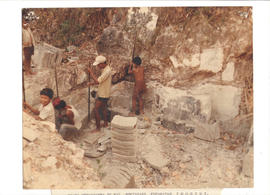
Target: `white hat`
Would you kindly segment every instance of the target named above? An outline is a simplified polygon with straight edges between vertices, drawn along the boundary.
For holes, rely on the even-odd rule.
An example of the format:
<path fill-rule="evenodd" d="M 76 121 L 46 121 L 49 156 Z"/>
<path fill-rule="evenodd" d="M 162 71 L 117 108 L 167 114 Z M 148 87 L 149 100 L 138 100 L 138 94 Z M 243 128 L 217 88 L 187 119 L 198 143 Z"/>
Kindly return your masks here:
<path fill-rule="evenodd" d="M 106 58 L 105 57 L 100 55 L 101 56 L 97 56 L 94 63 L 93 62 L 93 66 L 95 66 L 101 63 L 102 63 L 106 62 Z"/>

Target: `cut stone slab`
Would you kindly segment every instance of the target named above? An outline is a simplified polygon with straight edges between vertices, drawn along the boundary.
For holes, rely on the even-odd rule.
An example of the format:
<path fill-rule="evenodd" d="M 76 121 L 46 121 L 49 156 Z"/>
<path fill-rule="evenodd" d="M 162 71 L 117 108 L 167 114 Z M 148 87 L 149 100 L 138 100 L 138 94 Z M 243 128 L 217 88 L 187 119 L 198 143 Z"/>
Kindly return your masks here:
<path fill-rule="evenodd" d="M 116 148 L 116 149 L 128 152 L 133 151 L 135 150 L 135 146 L 126 147 L 119 145 L 115 144 L 112 144 L 112 148 Z"/>
<path fill-rule="evenodd" d="M 136 156 L 126 156 L 114 153 L 113 154 L 113 158 L 123 161 L 128 162 L 133 162 L 133 163 L 137 161 Z"/>
<path fill-rule="evenodd" d="M 87 150 L 84 152 L 84 156 L 90 158 L 97 158 L 103 156 L 106 152 L 107 151 L 100 152 L 102 151 L 97 151 L 97 149 L 95 148 L 91 148 L 93 149 Z"/>
<path fill-rule="evenodd" d="M 32 142 L 38 138 L 39 136 L 39 134 L 35 131 L 29 128 L 24 128 L 23 131 L 23 138 L 24 138 L 29 141 Z"/>
<path fill-rule="evenodd" d="M 100 152 L 105 152 L 107 150 L 107 146 L 106 145 L 102 145 L 100 146 L 96 149 Z"/>
<path fill-rule="evenodd" d="M 122 167 L 118 166 L 120 167 L 111 167 L 107 169 L 105 173 L 106 175 L 102 181 L 102 184 L 103 182 L 105 188 L 134 188 L 136 187 L 134 177 L 129 169 Z"/>
<path fill-rule="evenodd" d="M 113 138 L 112 139 L 112 144 L 114 145 L 118 145 L 122 147 L 135 147 L 135 145 L 134 141 L 120 141 Z"/>
<path fill-rule="evenodd" d="M 116 115 L 111 122 L 111 126 L 115 128 L 127 130 L 131 130 L 135 128 L 137 123 L 137 118 L 135 117 L 125 117 L 118 115 Z"/>
<path fill-rule="evenodd" d="M 118 154 L 125 156 L 135 156 L 135 151 L 134 150 L 126 151 L 121 150 L 114 148 L 113 147 L 112 152 Z"/>
<path fill-rule="evenodd" d="M 98 143 L 100 144 L 106 142 L 111 139 L 111 135 L 108 134 L 98 139 Z"/>
<path fill-rule="evenodd" d="M 136 133 L 135 129 L 129 129 L 131 130 L 125 129 L 119 129 L 112 127 L 111 130 L 118 133 L 123 134 L 135 134 Z"/>
<path fill-rule="evenodd" d="M 169 164 L 169 160 L 165 158 L 160 154 L 162 153 L 146 153 L 148 154 L 144 154 L 143 157 L 144 161 L 151 165 L 152 167 L 161 171 L 163 167 L 167 166 Z"/>
<path fill-rule="evenodd" d="M 216 123 L 211 125 L 198 122 L 195 122 L 196 126 L 194 134 L 194 137 L 208 141 L 213 141 L 220 138 L 220 129 L 218 124 Z"/>
<path fill-rule="evenodd" d="M 135 141 L 136 139 L 135 135 L 129 134 L 123 134 L 123 133 L 121 134 L 115 131 L 112 131 L 112 138 L 113 138 L 120 141 Z"/>

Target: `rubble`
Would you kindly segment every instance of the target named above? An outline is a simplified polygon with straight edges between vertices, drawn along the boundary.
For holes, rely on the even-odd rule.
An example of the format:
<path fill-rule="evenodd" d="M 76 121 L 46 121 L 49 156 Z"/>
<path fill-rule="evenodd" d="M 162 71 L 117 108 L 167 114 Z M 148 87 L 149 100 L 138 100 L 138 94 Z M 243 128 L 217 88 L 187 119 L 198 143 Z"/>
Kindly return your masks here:
<path fill-rule="evenodd" d="M 76 146 L 74 143 L 63 140 L 61 136 L 53 130 L 47 129 L 52 127 L 36 120 L 23 112 L 23 130 L 29 132 L 29 127 L 38 136 L 38 141 L 31 142 L 24 147 L 23 152 L 24 152 L 23 159 L 23 166 L 24 188 L 29 188 L 33 189 L 37 188 L 50 189 L 64 189 L 80 188 L 84 189 L 95 188 L 104 188 L 93 168 L 87 164 L 84 158 L 84 151 Z M 90 178 L 82 183 L 81 178 L 85 175 Z"/>

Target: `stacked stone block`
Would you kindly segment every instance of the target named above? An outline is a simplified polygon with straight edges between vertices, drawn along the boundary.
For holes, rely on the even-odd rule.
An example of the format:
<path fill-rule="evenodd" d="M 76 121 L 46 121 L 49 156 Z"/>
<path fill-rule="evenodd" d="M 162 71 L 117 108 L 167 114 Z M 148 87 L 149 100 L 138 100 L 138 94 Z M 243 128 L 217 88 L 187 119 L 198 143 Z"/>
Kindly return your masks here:
<path fill-rule="evenodd" d="M 111 127 L 112 131 L 111 130 L 112 142 L 112 155 L 114 159 L 118 159 L 122 161 L 129 162 L 136 162 L 136 130 L 137 118 L 135 117 L 125 117 L 118 115 L 116 115 L 113 119 L 111 123 Z"/>

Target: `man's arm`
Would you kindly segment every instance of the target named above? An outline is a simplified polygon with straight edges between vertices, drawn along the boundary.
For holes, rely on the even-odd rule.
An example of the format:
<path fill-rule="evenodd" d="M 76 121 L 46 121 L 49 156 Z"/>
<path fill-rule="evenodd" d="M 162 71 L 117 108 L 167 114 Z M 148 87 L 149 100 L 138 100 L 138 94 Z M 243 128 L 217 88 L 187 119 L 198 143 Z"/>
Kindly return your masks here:
<path fill-rule="evenodd" d="M 34 108 L 25 102 L 23 102 L 24 107 L 28 108 L 28 109 L 36 115 L 39 115 L 40 113 L 40 111 Z"/>
<path fill-rule="evenodd" d="M 96 84 L 99 84 L 97 77 L 95 75 L 90 67 L 89 66 L 88 71 Z"/>
<path fill-rule="evenodd" d="M 74 125 L 75 124 L 74 119 L 74 115 L 72 111 L 68 110 L 67 109 L 66 114 L 67 116 L 72 125 Z"/>

